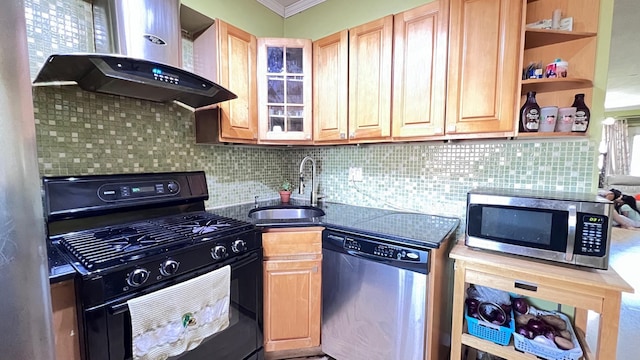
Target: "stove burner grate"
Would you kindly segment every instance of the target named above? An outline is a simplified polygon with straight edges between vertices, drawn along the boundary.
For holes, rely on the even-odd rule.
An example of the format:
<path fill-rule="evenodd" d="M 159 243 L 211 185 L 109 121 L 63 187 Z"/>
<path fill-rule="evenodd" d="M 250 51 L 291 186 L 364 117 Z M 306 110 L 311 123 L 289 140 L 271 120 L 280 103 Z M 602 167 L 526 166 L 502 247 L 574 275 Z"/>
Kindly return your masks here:
<path fill-rule="evenodd" d="M 86 268 L 90 270 L 108 267 L 164 250 L 168 246 L 174 247 L 191 241 L 188 237 L 172 232 L 148 222 L 141 222 L 132 224 L 102 228 L 66 234 L 60 237 L 60 241 Z"/>
<path fill-rule="evenodd" d="M 196 241 L 209 240 L 227 235 L 230 233 L 252 228 L 251 224 L 229 218 L 223 217 L 209 213 L 199 213 L 197 214 L 190 214 L 181 216 L 162 219 L 160 223 L 169 229 L 185 235 L 194 237 Z"/>
<path fill-rule="evenodd" d="M 252 224 L 204 212 L 154 219 L 69 233 L 58 236 L 53 240 L 57 240 L 86 268 L 91 271 L 126 263 L 141 258 L 178 249 L 199 242 L 213 240 L 253 228 Z"/>

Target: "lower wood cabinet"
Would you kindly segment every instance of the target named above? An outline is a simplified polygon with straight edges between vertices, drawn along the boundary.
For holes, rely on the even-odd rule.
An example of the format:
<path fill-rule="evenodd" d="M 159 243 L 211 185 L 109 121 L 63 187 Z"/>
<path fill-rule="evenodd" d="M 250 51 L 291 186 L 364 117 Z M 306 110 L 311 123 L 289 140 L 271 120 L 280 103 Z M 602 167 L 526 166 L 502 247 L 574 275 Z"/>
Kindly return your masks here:
<path fill-rule="evenodd" d="M 81 359 L 80 354 L 77 319 L 76 305 L 74 283 L 73 279 L 58 283 L 52 284 L 50 289 L 53 315 L 53 323 L 55 339 L 55 351 L 57 359 L 72 360 Z"/>
<path fill-rule="evenodd" d="M 264 347 L 266 352 L 300 349 L 316 347 L 320 345 L 322 251 L 322 228 L 316 227 L 301 228 L 271 229 L 263 233 L 264 274 Z"/>

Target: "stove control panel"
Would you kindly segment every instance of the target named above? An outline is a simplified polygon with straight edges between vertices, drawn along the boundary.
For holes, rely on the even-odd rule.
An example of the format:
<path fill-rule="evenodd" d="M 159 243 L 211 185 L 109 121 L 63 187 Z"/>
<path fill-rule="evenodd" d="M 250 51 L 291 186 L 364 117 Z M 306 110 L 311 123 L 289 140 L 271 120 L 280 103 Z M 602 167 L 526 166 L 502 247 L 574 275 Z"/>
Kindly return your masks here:
<path fill-rule="evenodd" d="M 168 259 L 161 263 L 159 270 L 160 272 L 163 276 L 167 276 L 174 275 L 177 271 L 179 267 L 179 262 L 176 261 L 171 259 Z"/>
<path fill-rule="evenodd" d="M 261 253 L 261 243 L 259 233 L 251 229 L 235 235 L 209 241 L 193 244 L 184 248 L 172 250 L 170 254 L 166 253 L 132 260 L 128 264 L 101 272 L 97 272 L 97 275 L 88 275 L 83 278 L 88 294 L 90 306 L 128 294 L 136 293 L 143 289 L 176 279 L 182 279 L 208 266 L 218 263 L 233 264 L 237 257 L 241 257 L 252 252 Z M 101 300 L 99 302 L 95 294 L 100 294 Z M 244 247 L 243 251 L 235 252 L 234 247 L 239 250 Z M 94 283 L 97 285 L 91 285 L 87 283 Z"/>
<path fill-rule="evenodd" d="M 215 260 L 220 260 L 225 258 L 229 256 L 229 255 L 225 246 L 221 245 L 216 245 L 215 247 L 211 249 L 211 257 Z"/>
<path fill-rule="evenodd" d="M 129 273 L 127 277 L 127 282 L 130 286 L 135 287 L 141 286 L 142 285 L 148 280 L 150 273 L 149 271 L 143 268 L 138 268 Z"/>
<path fill-rule="evenodd" d="M 238 253 L 246 251 L 247 248 L 246 243 L 245 241 L 241 239 L 236 239 L 238 240 L 233 241 L 232 246 L 232 250 L 234 253 Z"/>
<path fill-rule="evenodd" d="M 100 186 L 98 190 L 98 197 L 105 202 L 109 202 L 122 201 L 141 198 L 158 197 L 172 196 L 178 194 L 180 190 L 180 186 L 179 183 L 173 180 L 161 180 L 157 181 L 153 181 L 129 183 L 110 183 Z"/>
<path fill-rule="evenodd" d="M 208 198 L 208 189 L 205 175 L 203 171 L 194 171 L 190 172 L 181 172 L 134 174 L 95 175 L 54 177 L 43 177 L 43 185 L 45 214 L 49 221 L 58 221 L 96 215 L 101 215 L 105 212 L 115 212 L 119 209 L 124 208 L 143 211 L 151 205 L 156 204 L 163 206 L 174 204 L 179 200 L 185 203 L 198 204 Z"/>

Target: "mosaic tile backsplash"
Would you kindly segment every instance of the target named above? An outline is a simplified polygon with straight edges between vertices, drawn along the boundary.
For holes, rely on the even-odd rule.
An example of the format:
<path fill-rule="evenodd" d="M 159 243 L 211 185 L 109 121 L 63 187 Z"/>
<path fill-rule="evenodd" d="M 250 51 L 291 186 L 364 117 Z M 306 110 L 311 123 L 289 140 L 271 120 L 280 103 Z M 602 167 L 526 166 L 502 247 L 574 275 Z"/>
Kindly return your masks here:
<path fill-rule="evenodd" d="M 593 155 L 596 149 L 588 139 L 579 140 L 527 141 L 492 140 L 456 143 L 427 143 L 371 145 L 299 149 L 289 153 L 289 163 L 284 165 L 293 176 L 298 172 L 300 159 L 307 155 L 315 158 L 320 176 L 319 191 L 327 200 L 355 205 L 389 208 L 462 217 L 465 212 L 467 191 L 474 188 L 503 188 L 554 191 L 590 192 L 593 184 Z M 348 180 L 349 167 L 362 167 L 363 182 L 354 182 Z"/>
<path fill-rule="evenodd" d="M 177 105 L 158 103 L 86 92 L 75 86 L 57 87 L 35 87 L 33 92 L 39 167 L 42 175 L 52 176 L 65 175 L 125 173 L 204 170 L 207 176 L 210 198 L 206 206 L 211 207 L 253 201 L 254 196 L 267 197 L 276 197 L 277 186 L 283 176 L 280 165 L 284 152 L 278 149 L 258 149 L 250 147 L 195 145 L 194 113 Z"/>
<path fill-rule="evenodd" d="M 254 197 L 273 198 L 282 179 L 287 178 L 297 185 L 299 165 L 304 156 L 310 155 L 316 159 L 320 194 L 327 200 L 357 205 L 390 208 L 464 217 L 467 190 L 477 187 L 580 191 L 592 190 L 595 145 L 587 139 L 531 141 L 492 140 L 450 143 L 370 144 L 372 145 L 290 148 L 195 145 L 193 113 L 175 104 L 163 104 L 85 92 L 75 86 L 59 87 L 37 87 L 33 90 L 40 172 L 44 175 L 65 175 L 202 170 L 206 172 L 210 195 L 207 207 L 215 207 L 253 201 Z M 41 64 L 51 52 L 92 51 L 91 11 L 89 3 L 81 0 L 25 0 L 32 77 L 36 74 Z M 183 56 L 188 67 L 193 65 L 192 45 L 187 38 L 183 38 Z M 363 182 L 348 182 L 348 167 L 363 168 Z M 311 165 L 305 167 L 306 198 L 309 194 Z"/>

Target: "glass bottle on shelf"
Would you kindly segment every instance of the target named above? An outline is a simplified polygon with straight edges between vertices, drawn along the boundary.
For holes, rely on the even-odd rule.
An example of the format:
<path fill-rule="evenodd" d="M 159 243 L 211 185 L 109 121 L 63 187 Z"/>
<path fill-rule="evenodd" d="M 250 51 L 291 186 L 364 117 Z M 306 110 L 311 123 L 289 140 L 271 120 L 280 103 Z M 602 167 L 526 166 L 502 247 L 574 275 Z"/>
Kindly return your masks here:
<path fill-rule="evenodd" d="M 520 111 L 519 132 L 537 132 L 539 128 L 540 122 L 540 108 L 535 98 L 536 93 L 535 91 L 531 91 L 527 93 L 527 98 L 525 102 Z"/>
<path fill-rule="evenodd" d="M 576 113 L 574 118 L 574 122 L 572 126 L 572 132 L 585 132 L 587 131 L 590 119 L 590 112 L 589 108 L 585 105 L 584 98 L 585 94 L 581 93 L 575 95 L 574 103 L 571 106 L 576 108 Z"/>

